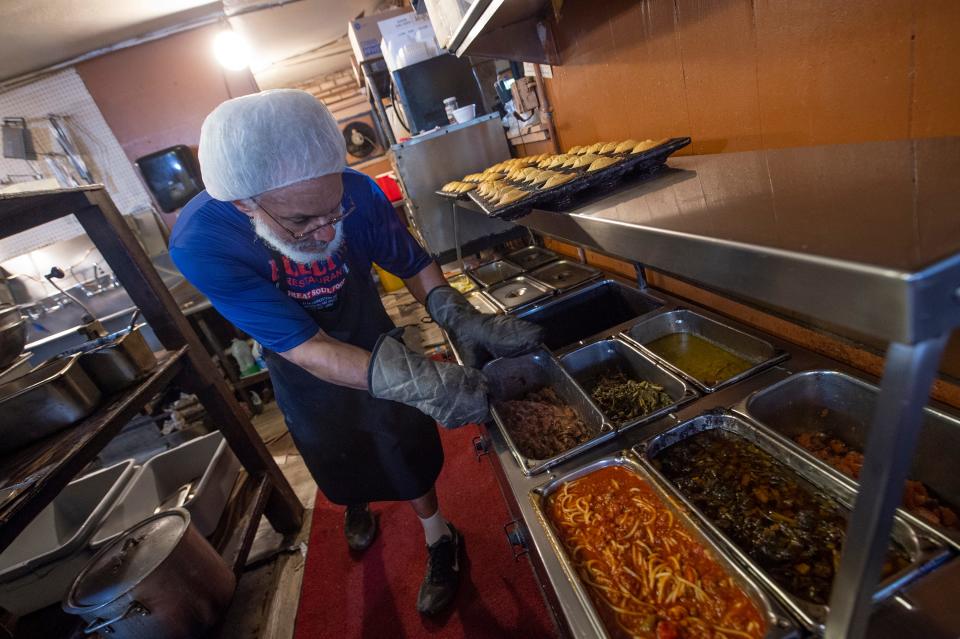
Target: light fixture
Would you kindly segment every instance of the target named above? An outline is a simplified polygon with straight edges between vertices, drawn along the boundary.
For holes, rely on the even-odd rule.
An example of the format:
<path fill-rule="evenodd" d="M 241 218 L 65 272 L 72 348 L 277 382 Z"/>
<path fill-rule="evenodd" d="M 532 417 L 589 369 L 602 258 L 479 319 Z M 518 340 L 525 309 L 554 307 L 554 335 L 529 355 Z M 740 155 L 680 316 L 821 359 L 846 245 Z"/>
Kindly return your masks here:
<path fill-rule="evenodd" d="M 251 50 L 245 39 L 237 33 L 231 30 L 225 30 L 216 34 L 213 43 L 214 56 L 221 65 L 230 70 L 239 70 L 249 67 L 251 59 Z"/>

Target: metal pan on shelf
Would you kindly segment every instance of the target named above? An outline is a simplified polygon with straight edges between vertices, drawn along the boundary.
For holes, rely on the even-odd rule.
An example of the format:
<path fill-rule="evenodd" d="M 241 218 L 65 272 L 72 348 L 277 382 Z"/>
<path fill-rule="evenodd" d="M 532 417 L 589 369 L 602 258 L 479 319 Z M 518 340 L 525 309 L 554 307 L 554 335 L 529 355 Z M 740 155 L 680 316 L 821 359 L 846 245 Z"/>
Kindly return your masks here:
<path fill-rule="evenodd" d="M 821 460 L 798 444 L 796 439 L 805 433 L 818 432 L 839 440 L 856 453 L 862 453 L 865 449 L 880 391 L 876 386 L 841 372 L 829 370 L 815 370 L 799 373 L 766 388 L 755 392 L 739 403 L 733 410 L 763 425 L 781 439 L 785 445 L 809 457 L 811 462 L 855 489 L 859 487 L 856 479 Z M 952 460 L 960 459 L 960 418 L 928 407 L 924 410 L 923 421 L 909 477 L 932 491 L 953 513 L 960 514 L 960 477 Z M 907 504 L 903 504 L 900 515 L 914 525 L 945 536 L 948 542 L 960 551 L 960 527 L 945 526 L 946 521 L 935 512 L 911 511 Z"/>
<path fill-rule="evenodd" d="M 0 414 L 4 415 L 0 429 L 0 451 L 15 450 L 65 428 L 90 415 L 101 401 L 101 392 L 79 364 L 78 354 L 43 364 L 29 373 L 0 386 Z"/>
<path fill-rule="evenodd" d="M 693 543 L 705 549 L 709 555 L 756 607 L 766 623 L 765 639 L 786 639 L 798 636 L 798 629 L 777 601 L 768 597 L 762 586 L 743 569 L 736 562 L 716 541 L 703 531 L 697 521 L 667 492 L 650 475 L 648 470 L 641 465 L 631 451 L 623 452 L 600 459 L 540 485 L 530 493 L 531 502 L 537 517 L 545 531 L 551 547 L 558 557 L 580 605 L 586 610 L 597 636 L 606 638 L 610 636 L 577 569 L 563 545 L 548 510 L 550 497 L 570 482 L 583 478 L 601 469 L 614 466 L 623 468 L 636 475 L 650 487 L 662 505 L 690 536 Z"/>
<path fill-rule="evenodd" d="M 618 432 L 653 422 L 700 396 L 696 390 L 684 380 L 645 356 L 633 346 L 619 339 L 613 338 L 595 342 L 562 356 L 559 361 L 563 367 L 589 396 L 598 376 L 611 371 L 622 371 L 635 380 L 649 382 L 660 385 L 674 402 L 649 413 L 624 421 L 619 421 L 604 413 L 605 418 L 614 425 Z M 603 412 L 601 407 L 594 402 L 598 409 Z"/>
<path fill-rule="evenodd" d="M 549 286 L 558 291 L 567 291 L 602 276 L 602 272 L 597 269 L 584 265 L 566 260 L 559 260 L 531 271 L 528 275 L 532 278 Z"/>
<path fill-rule="evenodd" d="M 775 348 L 769 342 L 723 323 L 706 317 L 687 309 L 677 309 L 647 318 L 625 331 L 624 336 L 636 344 L 646 353 L 672 370 L 676 371 L 694 383 L 700 390 L 710 393 L 735 383 L 787 358 L 789 353 Z M 720 349 L 742 361 L 743 371 L 718 380 L 702 380 L 687 367 L 659 354 L 650 347 L 651 343 L 667 336 L 688 334 L 705 341 L 711 347 Z"/>
<path fill-rule="evenodd" d="M 608 189 L 620 181 L 631 175 L 636 176 L 654 172 L 665 163 L 668 157 L 676 151 L 690 144 L 690 137 L 670 139 L 658 146 L 639 154 L 624 156 L 621 161 L 611 166 L 592 172 L 587 172 L 582 169 L 570 169 L 579 177 L 562 185 L 546 190 L 530 190 L 530 195 L 520 200 L 504 206 L 500 206 L 481 197 L 473 191 L 468 192 L 469 197 L 489 216 L 507 220 L 512 220 L 527 214 L 533 207 L 542 203 L 562 202 L 571 198 L 575 194 L 588 189 L 600 187 Z"/>
<path fill-rule="evenodd" d="M 497 359 L 485 365 L 483 371 L 490 384 L 491 416 L 500 429 L 509 448 L 524 474 L 533 475 L 573 457 L 613 437 L 615 433 L 613 428 L 554 357 L 547 350 L 540 350 L 518 357 Z M 504 418 L 503 412 L 499 406 L 502 402 L 521 398 L 545 387 L 551 387 L 560 399 L 570 406 L 583 422 L 590 434 L 590 438 L 572 447 L 545 458 L 537 458 L 527 454 L 518 447 Z"/>
<path fill-rule="evenodd" d="M 690 510 L 705 529 L 722 542 L 729 552 L 733 555 L 811 631 L 822 633 L 829 609 L 828 605 L 809 600 L 789 591 L 781 584 L 750 555 L 752 548 L 742 547 L 725 534 L 715 522 L 704 514 L 659 468 L 658 458 L 669 448 L 706 431 L 721 430 L 749 443 L 784 466 L 784 470 L 799 480 L 798 484 L 833 503 L 847 517 L 852 509 L 856 493 L 851 488 L 809 461 L 808 456 L 799 454 L 756 426 L 736 415 L 722 410 L 712 410 L 651 437 L 633 448 L 643 465 L 670 493 Z M 887 598 L 915 578 L 932 570 L 949 559 L 951 554 L 939 538 L 933 538 L 899 517 L 895 519 L 891 539 L 908 557 L 908 566 L 884 578 L 874 596 L 874 602 Z"/>
<path fill-rule="evenodd" d="M 498 314 L 500 310 L 482 291 L 473 291 L 466 294 L 465 296 L 468 302 L 476 309 L 482 313 L 489 314 Z"/>
<path fill-rule="evenodd" d="M 118 392 L 132 385 L 152 371 L 157 366 L 157 359 L 147 343 L 141 331 L 142 325 L 129 329 L 125 329 L 82 344 L 59 355 L 61 357 L 79 354 L 79 364 L 103 393 L 110 394 Z"/>
<path fill-rule="evenodd" d="M 535 303 L 553 294 L 554 290 L 550 287 L 538 281 L 526 276 L 518 276 L 502 282 L 491 287 L 484 292 L 505 312 L 512 312 Z"/>

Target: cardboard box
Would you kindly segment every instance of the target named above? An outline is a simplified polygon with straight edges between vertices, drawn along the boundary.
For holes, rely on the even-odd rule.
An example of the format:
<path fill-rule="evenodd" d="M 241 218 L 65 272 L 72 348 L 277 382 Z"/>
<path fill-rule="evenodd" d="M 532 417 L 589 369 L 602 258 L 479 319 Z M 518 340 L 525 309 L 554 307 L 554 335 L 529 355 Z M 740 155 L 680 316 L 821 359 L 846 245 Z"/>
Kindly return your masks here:
<path fill-rule="evenodd" d="M 381 34 L 378 23 L 384 20 L 412 12 L 410 8 L 396 8 L 377 13 L 348 22 L 348 36 L 356 58 L 359 63 L 382 57 L 380 46 Z"/>

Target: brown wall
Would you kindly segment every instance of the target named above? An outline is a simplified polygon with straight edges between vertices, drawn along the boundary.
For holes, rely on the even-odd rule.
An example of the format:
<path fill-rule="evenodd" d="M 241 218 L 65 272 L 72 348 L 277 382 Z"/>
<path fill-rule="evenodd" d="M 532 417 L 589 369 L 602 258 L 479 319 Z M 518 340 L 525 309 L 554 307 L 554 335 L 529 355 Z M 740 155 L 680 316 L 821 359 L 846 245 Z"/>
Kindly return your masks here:
<path fill-rule="evenodd" d="M 762 148 L 960 134 L 960 2 L 953 0 L 616 0 L 608 1 L 566 0 L 556 33 L 561 61 L 545 84 L 554 106 L 559 139 L 563 148 L 603 140 L 690 135 L 694 140 L 688 153 L 710 153 Z"/>
<path fill-rule="evenodd" d="M 235 72 L 224 70 L 215 60 L 212 53 L 212 37 L 222 28 L 218 25 L 210 25 L 92 59 L 76 66 L 77 70 L 128 157 L 133 160 L 151 152 L 178 144 L 197 147 L 201 123 L 206 115 L 221 102 L 229 98 L 256 92 L 258 88 L 250 70 Z"/>

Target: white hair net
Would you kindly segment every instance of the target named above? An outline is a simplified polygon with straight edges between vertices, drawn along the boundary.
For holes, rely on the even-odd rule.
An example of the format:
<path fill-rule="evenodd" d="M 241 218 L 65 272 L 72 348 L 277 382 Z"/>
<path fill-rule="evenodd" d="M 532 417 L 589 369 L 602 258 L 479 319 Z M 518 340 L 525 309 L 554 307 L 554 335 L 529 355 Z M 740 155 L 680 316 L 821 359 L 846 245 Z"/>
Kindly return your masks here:
<path fill-rule="evenodd" d="M 345 163 L 345 141 L 331 113 L 320 101 L 303 90 L 277 89 L 232 99 L 221 104 L 209 114 L 202 125 L 198 152 L 203 180 L 208 193 L 217 200 L 228 201 L 248 198 L 301 181 L 343 171 Z"/>

